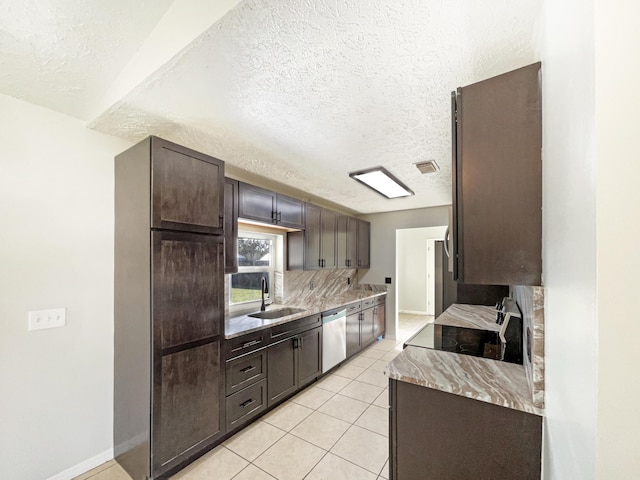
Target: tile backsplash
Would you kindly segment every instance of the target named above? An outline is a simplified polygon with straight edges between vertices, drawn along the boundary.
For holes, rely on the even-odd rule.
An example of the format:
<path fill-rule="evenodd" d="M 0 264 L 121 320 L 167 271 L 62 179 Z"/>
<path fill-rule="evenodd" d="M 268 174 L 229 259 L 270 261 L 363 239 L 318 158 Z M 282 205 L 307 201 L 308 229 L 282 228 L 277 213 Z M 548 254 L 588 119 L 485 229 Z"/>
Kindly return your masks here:
<path fill-rule="evenodd" d="M 526 286 L 511 286 L 511 292 L 513 297 L 519 305 L 523 315 L 523 333 L 525 337 L 525 345 L 524 366 L 531 392 L 533 401 L 536 407 L 544 408 L 544 391 L 545 385 L 544 376 L 544 287 Z M 526 354 L 526 339 L 527 332 L 531 333 L 529 340 L 531 347 L 531 361 Z"/>
<path fill-rule="evenodd" d="M 312 300 L 319 296 L 324 296 L 337 295 L 358 287 L 357 280 L 357 269 L 337 269 L 333 270 L 301 271 L 287 271 L 283 272 L 283 293 L 282 304 L 305 302 L 306 299 Z"/>
<path fill-rule="evenodd" d="M 358 283 L 358 269 L 336 269 L 334 270 L 302 271 L 297 270 L 293 271 L 276 272 L 273 284 L 274 302 L 278 304 L 311 304 L 315 304 L 317 299 L 340 295 L 351 290 L 367 290 L 377 292 L 387 292 L 387 285 L 370 285 Z M 225 316 L 229 316 L 229 307 L 228 303 L 231 275 L 225 275 Z"/>

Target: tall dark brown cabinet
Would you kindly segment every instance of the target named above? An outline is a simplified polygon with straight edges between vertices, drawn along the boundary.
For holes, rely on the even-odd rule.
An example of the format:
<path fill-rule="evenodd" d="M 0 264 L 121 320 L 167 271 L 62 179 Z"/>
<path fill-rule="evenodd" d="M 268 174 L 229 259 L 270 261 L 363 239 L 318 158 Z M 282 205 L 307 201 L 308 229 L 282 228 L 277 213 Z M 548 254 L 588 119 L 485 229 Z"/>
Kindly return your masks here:
<path fill-rule="evenodd" d="M 541 123 L 540 62 L 461 88 L 452 93 L 453 187 L 453 225 L 454 279 L 466 284 L 497 285 L 541 285 L 542 199 Z"/>
<path fill-rule="evenodd" d="M 224 334 L 224 244 L 223 240 L 224 162 L 155 137 L 150 137 L 115 158 L 115 269 L 114 452 L 117 460 L 134 480 L 165 478 L 210 447 L 224 432 L 224 373 L 221 344 Z"/>

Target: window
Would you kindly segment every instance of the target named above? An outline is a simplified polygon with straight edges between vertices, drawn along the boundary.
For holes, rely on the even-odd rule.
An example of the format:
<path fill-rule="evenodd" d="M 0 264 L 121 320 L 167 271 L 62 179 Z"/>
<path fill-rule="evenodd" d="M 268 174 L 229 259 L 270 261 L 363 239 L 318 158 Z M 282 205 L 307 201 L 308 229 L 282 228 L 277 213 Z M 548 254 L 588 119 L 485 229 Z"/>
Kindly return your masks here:
<path fill-rule="evenodd" d="M 266 279 L 267 293 L 265 293 L 265 301 L 273 299 L 272 290 L 275 267 L 274 259 L 276 239 L 275 235 L 251 232 L 239 232 L 238 239 L 238 273 L 231 275 L 230 305 L 248 304 L 261 301 L 261 294 L 262 278 Z"/>

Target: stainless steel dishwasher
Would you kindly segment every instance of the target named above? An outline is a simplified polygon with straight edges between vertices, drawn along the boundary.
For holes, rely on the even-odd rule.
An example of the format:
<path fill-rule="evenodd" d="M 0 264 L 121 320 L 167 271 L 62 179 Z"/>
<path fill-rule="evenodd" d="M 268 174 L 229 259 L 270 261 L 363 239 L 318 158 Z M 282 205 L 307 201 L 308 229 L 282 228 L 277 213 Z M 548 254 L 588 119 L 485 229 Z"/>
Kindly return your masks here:
<path fill-rule="evenodd" d="M 323 325 L 322 336 L 322 373 L 325 373 L 338 364 L 346 359 L 346 309 L 332 310 L 322 313 L 322 321 Z"/>

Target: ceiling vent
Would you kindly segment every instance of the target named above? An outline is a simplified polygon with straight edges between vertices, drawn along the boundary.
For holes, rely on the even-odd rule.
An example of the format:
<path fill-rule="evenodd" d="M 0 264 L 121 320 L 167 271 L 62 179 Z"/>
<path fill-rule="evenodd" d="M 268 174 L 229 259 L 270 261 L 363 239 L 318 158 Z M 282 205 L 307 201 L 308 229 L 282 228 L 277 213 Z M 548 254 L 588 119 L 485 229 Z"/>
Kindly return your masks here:
<path fill-rule="evenodd" d="M 439 168 L 437 164 L 434 160 L 429 160 L 431 161 L 419 162 L 415 164 L 415 165 L 422 174 L 426 174 L 433 173 L 439 170 Z"/>

